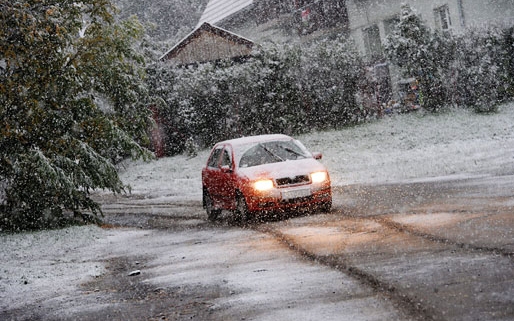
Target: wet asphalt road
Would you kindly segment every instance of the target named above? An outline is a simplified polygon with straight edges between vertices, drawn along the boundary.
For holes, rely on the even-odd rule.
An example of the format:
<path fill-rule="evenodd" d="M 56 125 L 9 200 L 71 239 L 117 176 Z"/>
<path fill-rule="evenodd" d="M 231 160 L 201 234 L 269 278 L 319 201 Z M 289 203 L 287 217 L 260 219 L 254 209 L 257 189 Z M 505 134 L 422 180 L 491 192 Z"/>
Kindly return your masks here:
<path fill-rule="evenodd" d="M 242 226 L 233 222 L 229 212 L 217 223 L 208 222 L 199 202 L 190 201 L 169 203 L 154 202 L 133 197 L 103 200 L 107 224 L 153 229 L 188 230 L 206 230 L 227 227 L 255 231 L 269 236 L 285 244 L 294 253 L 354 279 L 367 288 L 387 298 L 406 318 L 416 320 L 514 320 L 514 176 L 502 176 L 457 180 L 381 185 L 362 185 L 334 187 L 334 209 L 328 214 L 304 213 L 279 219 L 272 218 Z"/>

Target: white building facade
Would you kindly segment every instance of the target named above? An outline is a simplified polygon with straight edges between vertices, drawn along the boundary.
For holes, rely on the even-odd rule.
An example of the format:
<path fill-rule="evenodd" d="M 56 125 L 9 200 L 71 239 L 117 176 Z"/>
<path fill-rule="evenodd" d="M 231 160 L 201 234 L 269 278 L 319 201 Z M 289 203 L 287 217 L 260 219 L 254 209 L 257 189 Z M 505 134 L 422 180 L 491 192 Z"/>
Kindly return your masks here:
<path fill-rule="evenodd" d="M 390 71 L 384 56 L 383 47 L 387 37 L 392 31 L 395 24 L 399 22 L 402 4 L 409 4 L 416 14 L 421 17 L 426 26 L 434 30 L 452 33 L 460 33 L 469 28 L 478 28 L 490 25 L 510 26 L 514 25 L 514 0 L 346 0 L 349 22 L 349 35 L 354 41 L 357 48 L 379 80 L 379 82 L 391 82 L 382 86 L 391 88 L 396 94 L 399 90 L 399 83 L 403 81 L 393 66 Z"/>
<path fill-rule="evenodd" d="M 401 5 L 406 2 L 422 19 L 427 26 L 435 30 L 455 32 L 459 33 L 470 27 L 479 27 L 492 24 L 506 25 L 514 23 L 514 0 L 433 0 L 429 1 L 423 0 L 347 0 L 350 34 L 361 52 L 370 60 L 380 55 L 381 45 L 399 19 Z"/>
<path fill-rule="evenodd" d="M 448 33 L 460 33 L 469 28 L 491 25 L 514 26 L 514 0 L 286 0 L 282 1 L 272 0 L 210 0 L 199 23 L 207 21 L 259 43 L 265 41 L 307 43 L 320 39 L 342 34 L 353 39 L 354 43 L 369 67 L 370 74 L 376 81 L 377 103 L 383 104 L 396 97 L 407 80 L 401 78 L 395 67 L 388 64 L 385 58 L 383 47 L 387 37 L 399 21 L 402 4 L 408 4 L 430 29 Z M 303 28 L 304 24 L 309 24 L 308 32 L 303 32 L 299 25 Z"/>

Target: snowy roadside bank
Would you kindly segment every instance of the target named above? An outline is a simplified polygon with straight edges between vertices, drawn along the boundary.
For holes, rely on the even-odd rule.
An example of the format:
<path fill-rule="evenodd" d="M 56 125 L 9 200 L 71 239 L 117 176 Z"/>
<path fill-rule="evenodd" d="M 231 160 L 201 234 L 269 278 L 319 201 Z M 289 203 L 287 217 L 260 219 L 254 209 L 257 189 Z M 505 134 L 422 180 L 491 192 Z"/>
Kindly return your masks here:
<path fill-rule="evenodd" d="M 329 169 L 334 185 L 369 184 L 403 182 L 509 174 L 514 172 L 514 103 L 502 105 L 498 114 L 479 115 L 469 110 L 456 109 L 440 115 L 414 113 L 386 117 L 375 122 L 337 131 L 331 131 L 306 134 L 298 137 L 309 150 L 323 153 L 323 162 Z M 133 187 L 132 194 L 142 194 L 149 198 L 160 198 L 167 200 L 201 199 L 201 169 L 207 159 L 209 150 L 202 150 L 194 159 L 183 155 L 167 158 L 163 158 L 151 163 L 135 162 L 126 163 L 120 175 L 122 179 Z"/>
<path fill-rule="evenodd" d="M 104 273 L 104 267 L 94 252 L 94 244 L 105 241 L 107 232 L 95 226 L 86 226 L 84 227 L 71 227 L 65 229 L 8 235 L 0 234 L 0 312 L 8 308 L 20 308 L 29 303 L 33 303 L 44 298 L 50 298 L 64 296 L 76 289 L 77 285 L 89 279 Z"/>

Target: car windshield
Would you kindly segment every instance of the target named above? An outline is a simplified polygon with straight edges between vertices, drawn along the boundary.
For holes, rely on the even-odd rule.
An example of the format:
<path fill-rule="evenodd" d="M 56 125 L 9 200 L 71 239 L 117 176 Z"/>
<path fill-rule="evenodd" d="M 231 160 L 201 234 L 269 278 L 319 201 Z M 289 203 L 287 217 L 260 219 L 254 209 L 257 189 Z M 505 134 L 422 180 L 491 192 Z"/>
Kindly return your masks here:
<path fill-rule="evenodd" d="M 239 167 L 249 167 L 272 163 L 281 162 L 289 160 L 297 160 L 311 157 L 304 147 L 292 140 L 287 141 L 278 141 L 262 142 L 252 146 L 242 155 L 239 165 Z"/>

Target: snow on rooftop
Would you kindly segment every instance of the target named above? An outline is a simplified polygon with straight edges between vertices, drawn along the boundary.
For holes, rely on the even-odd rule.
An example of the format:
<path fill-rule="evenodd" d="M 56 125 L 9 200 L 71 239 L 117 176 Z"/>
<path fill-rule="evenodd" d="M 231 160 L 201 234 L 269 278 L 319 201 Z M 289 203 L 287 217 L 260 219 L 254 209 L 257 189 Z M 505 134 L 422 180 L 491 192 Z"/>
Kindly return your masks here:
<path fill-rule="evenodd" d="M 214 24 L 245 8 L 250 5 L 253 4 L 253 0 L 210 0 L 207 5 L 199 21 L 198 25 L 200 25 L 204 22 Z"/>

